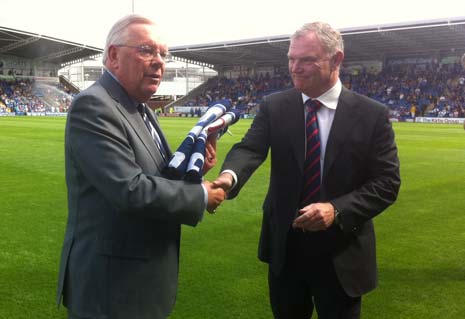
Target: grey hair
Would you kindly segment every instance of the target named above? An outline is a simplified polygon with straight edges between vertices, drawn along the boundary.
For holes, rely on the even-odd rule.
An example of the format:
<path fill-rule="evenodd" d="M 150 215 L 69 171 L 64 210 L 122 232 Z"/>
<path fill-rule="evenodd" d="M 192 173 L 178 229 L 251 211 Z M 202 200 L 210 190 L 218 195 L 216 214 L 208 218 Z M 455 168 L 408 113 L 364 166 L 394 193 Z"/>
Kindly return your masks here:
<path fill-rule="evenodd" d="M 342 37 L 339 31 L 331 27 L 328 23 L 320 22 L 314 22 L 310 23 L 306 23 L 300 28 L 291 36 L 291 40 L 302 37 L 311 32 L 315 33 L 317 37 L 321 42 L 328 56 L 332 56 L 338 51 L 344 52 L 344 45 Z"/>
<path fill-rule="evenodd" d="M 155 25 L 155 23 L 149 19 L 143 16 L 135 14 L 130 14 L 118 20 L 112 27 L 107 35 L 106 42 L 103 54 L 103 64 L 105 64 L 108 57 L 108 52 L 111 45 L 123 44 L 129 40 L 129 35 L 127 31 L 129 26 L 133 24 L 140 24 Z"/>

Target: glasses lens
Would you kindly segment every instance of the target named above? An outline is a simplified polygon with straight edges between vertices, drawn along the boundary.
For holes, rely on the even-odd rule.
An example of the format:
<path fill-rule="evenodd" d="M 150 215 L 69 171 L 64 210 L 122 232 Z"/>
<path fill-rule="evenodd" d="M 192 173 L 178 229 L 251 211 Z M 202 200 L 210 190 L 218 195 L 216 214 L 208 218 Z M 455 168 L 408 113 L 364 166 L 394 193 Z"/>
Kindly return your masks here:
<path fill-rule="evenodd" d="M 144 58 L 149 59 L 153 58 L 156 54 L 156 53 L 151 47 L 147 46 L 141 46 L 140 48 L 139 46 L 139 51 L 140 55 Z"/>

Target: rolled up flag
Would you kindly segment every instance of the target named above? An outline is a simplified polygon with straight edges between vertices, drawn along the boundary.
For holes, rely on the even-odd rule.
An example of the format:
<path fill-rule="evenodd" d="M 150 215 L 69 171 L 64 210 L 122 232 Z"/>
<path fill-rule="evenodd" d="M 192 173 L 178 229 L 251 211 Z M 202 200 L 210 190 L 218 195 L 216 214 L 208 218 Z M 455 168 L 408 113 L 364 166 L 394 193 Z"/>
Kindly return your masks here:
<path fill-rule="evenodd" d="M 165 175 L 169 178 L 178 180 L 184 177 L 188 163 L 192 154 L 194 145 L 199 135 L 206 126 L 221 117 L 227 110 L 226 106 L 219 104 L 215 104 L 207 109 L 204 115 L 199 120 L 195 126 L 191 129 L 184 140 L 178 148 L 173 154 L 168 164 L 165 169 Z"/>
<path fill-rule="evenodd" d="M 211 135 L 216 134 L 216 138 L 218 139 L 227 131 L 229 126 L 234 124 L 240 119 L 240 112 L 236 110 L 230 110 L 216 120 L 204 127 L 204 128 L 198 136 L 196 141 L 186 169 L 185 180 L 197 183 L 200 183 L 202 179 L 202 169 L 205 161 L 206 143 L 207 138 Z"/>

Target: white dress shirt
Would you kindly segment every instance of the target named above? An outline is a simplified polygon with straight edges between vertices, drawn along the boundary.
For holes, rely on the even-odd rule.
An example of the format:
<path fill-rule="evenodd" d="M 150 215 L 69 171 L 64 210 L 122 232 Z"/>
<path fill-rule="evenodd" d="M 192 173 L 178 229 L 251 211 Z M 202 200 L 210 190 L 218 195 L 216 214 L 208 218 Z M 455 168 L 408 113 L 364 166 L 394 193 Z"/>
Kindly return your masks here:
<path fill-rule="evenodd" d="M 319 132 L 321 147 L 320 156 L 321 172 L 323 172 L 323 168 L 326 148 L 327 143 L 337 106 L 338 102 L 342 89 L 342 84 L 339 78 L 335 85 L 330 89 L 318 97 L 312 98 L 317 100 L 322 103 L 322 105 L 317 112 L 317 116 Z M 302 92 L 303 104 L 310 98 Z M 304 114 L 307 115 L 306 109 Z M 305 124 L 305 118 L 304 120 L 304 126 Z"/>

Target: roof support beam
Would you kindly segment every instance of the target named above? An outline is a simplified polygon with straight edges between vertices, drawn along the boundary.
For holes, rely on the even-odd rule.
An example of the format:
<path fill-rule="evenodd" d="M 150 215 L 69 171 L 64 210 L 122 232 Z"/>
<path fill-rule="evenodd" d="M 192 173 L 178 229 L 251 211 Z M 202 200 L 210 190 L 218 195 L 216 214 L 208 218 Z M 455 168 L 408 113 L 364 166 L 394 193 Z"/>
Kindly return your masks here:
<path fill-rule="evenodd" d="M 51 60 L 53 59 L 62 57 L 79 52 L 84 50 L 84 48 L 82 47 L 75 47 L 68 49 L 52 53 L 48 55 L 36 58 L 34 61 L 37 62 L 46 62 L 47 60 Z"/>
<path fill-rule="evenodd" d="M 18 41 L 16 40 L 12 43 L 8 45 L 4 46 L 0 48 L 0 53 L 5 53 L 11 50 L 19 48 L 25 46 L 29 44 L 37 41 L 40 40 L 40 37 L 29 37 Z"/>

